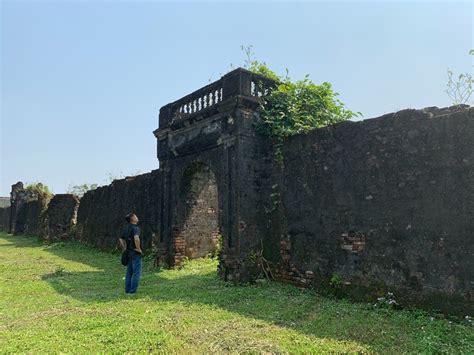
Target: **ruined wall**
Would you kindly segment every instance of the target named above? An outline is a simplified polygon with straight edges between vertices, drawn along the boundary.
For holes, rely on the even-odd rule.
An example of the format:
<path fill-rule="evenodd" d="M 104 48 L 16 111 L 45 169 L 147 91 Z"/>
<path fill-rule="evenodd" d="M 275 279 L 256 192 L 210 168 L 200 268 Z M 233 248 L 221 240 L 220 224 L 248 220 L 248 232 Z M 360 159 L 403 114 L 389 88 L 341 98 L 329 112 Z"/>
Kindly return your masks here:
<path fill-rule="evenodd" d="M 305 285 L 331 279 L 359 298 L 381 295 L 388 290 L 396 292 L 396 298 L 404 304 L 421 304 L 448 311 L 471 314 L 474 308 L 474 108 L 453 112 L 433 108 L 422 111 L 406 110 L 361 122 L 347 122 L 291 138 L 284 147 L 284 169 L 273 181 L 277 184 L 282 204 L 268 217 L 285 221 L 269 229 L 271 237 L 266 243 L 269 250 L 267 257 L 280 264 L 279 279 Z"/>
<path fill-rule="evenodd" d="M 71 238 L 76 224 L 77 212 L 79 205 L 79 199 L 77 196 L 70 194 L 58 194 L 53 197 L 48 206 L 46 213 L 46 217 L 44 230 L 42 234 L 43 239 L 47 241 L 53 241 L 69 239 Z"/>
<path fill-rule="evenodd" d="M 12 185 L 12 190 L 10 200 L 11 204 L 10 225 L 9 232 L 17 235 L 19 234 L 34 235 L 40 236 L 43 232 L 45 224 L 45 213 L 51 196 L 43 192 L 28 189 L 24 189 L 22 181 Z"/>
<path fill-rule="evenodd" d="M 112 184 L 87 192 L 81 199 L 77 215 L 76 238 L 85 243 L 103 249 L 114 249 L 117 241 L 125 222 L 124 218 L 127 213 L 134 211 L 140 220 L 139 225 L 141 229 L 141 239 L 144 251 L 150 251 L 153 237 L 159 240 L 159 233 L 158 228 L 160 220 L 161 179 L 159 170 L 155 170 L 149 173 L 114 181 Z"/>
<path fill-rule="evenodd" d="M 11 212 L 10 203 L 10 197 L 0 197 L 0 231 L 9 232 L 10 224 L 10 216 Z"/>
<path fill-rule="evenodd" d="M 152 244 L 159 260 L 176 267 L 184 258 L 204 255 L 217 241 L 217 232 L 223 236 L 218 273 L 225 281 L 250 281 L 263 271 L 255 260 L 261 251 L 271 265 L 277 279 L 305 286 L 332 287 L 358 298 L 370 300 L 391 290 L 403 305 L 424 305 L 451 312 L 470 314 L 474 313 L 474 110 L 460 107 L 441 109 L 407 110 L 360 122 L 346 122 L 287 139 L 283 148 L 284 166 L 275 161 L 271 140 L 255 133 L 261 91 L 274 85 L 266 79 L 243 69 L 236 69 L 214 82 L 160 109 L 159 128 L 154 131 L 157 141 L 160 170 L 115 181 L 111 184 L 86 193 L 81 200 L 77 213 L 76 237 L 82 242 L 104 249 L 114 249 L 128 212 L 133 211 L 139 216 L 144 249 L 149 252 Z M 11 207 L 10 231 L 27 233 L 37 228 L 30 221 L 39 220 L 37 201 L 20 198 Z M 22 194 L 23 186 L 19 183 L 13 186 L 12 201 Z"/>
<path fill-rule="evenodd" d="M 11 208 L 9 207 L 2 207 L 4 208 L 0 208 L 0 230 L 8 233 L 9 232 L 10 224 L 10 220 Z"/>
<path fill-rule="evenodd" d="M 20 209 L 24 201 L 25 200 L 21 198 L 21 194 L 24 190 L 24 188 L 23 183 L 19 181 L 15 184 L 12 185 L 10 196 L 10 205 L 11 209 L 10 220 L 9 233 L 14 234 L 17 216 L 18 212 Z"/>
<path fill-rule="evenodd" d="M 10 197 L 0 197 L 0 208 L 5 208 L 10 206 Z"/>
<path fill-rule="evenodd" d="M 26 197 L 27 201 L 24 202 L 21 207 L 18 211 L 16 217 L 14 234 L 36 235 L 39 236 L 43 233 L 44 225 L 44 213 L 47 208 L 49 200 L 42 197 L 36 197 L 32 195 Z"/>

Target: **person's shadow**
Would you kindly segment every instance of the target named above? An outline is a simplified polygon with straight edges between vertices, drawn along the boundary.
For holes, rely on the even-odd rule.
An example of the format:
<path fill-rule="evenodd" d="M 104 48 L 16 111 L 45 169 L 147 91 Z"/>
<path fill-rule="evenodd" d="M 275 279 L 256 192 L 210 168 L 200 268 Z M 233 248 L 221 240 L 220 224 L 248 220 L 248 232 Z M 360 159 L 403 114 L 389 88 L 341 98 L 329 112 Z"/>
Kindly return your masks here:
<path fill-rule="evenodd" d="M 208 271 L 210 262 L 192 263 L 180 271 L 165 272 L 153 267 L 153 260 L 145 257 L 142 275 L 138 291 L 134 298 L 146 298 L 158 302 L 176 302 L 209 305 L 237 313 L 249 318 L 258 319 L 321 338 L 329 338 L 347 341 L 352 341 L 370 346 L 370 340 L 365 333 L 350 330 L 364 328 L 360 315 L 352 320 L 349 307 L 340 306 L 340 301 L 326 299 L 321 303 L 323 297 L 310 290 L 274 282 L 266 281 L 251 285 L 236 286 L 218 279 L 216 271 Z M 56 264 L 52 271 L 42 275 L 42 280 L 47 282 L 66 299 L 71 298 L 87 303 L 112 302 L 131 297 L 124 294 L 124 281 L 125 269 L 120 263 L 120 253 L 101 252 L 73 241 L 45 246 L 46 250 L 55 256 Z M 358 305 L 358 312 L 366 312 L 374 322 L 380 322 L 379 326 L 389 323 L 388 315 L 381 313 L 377 316 L 369 309 L 369 305 Z M 34 245 L 43 249 L 44 245 L 32 243 L 30 237 L 10 236 L 6 238 L 20 248 Z M 73 271 L 78 262 L 82 268 L 90 269 L 85 271 Z M 379 327 L 369 323 L 367 327 Z M 315 322 L 319 316 L 325 318 Z M 218 264 L 214 261 L 213 267 Z"/>

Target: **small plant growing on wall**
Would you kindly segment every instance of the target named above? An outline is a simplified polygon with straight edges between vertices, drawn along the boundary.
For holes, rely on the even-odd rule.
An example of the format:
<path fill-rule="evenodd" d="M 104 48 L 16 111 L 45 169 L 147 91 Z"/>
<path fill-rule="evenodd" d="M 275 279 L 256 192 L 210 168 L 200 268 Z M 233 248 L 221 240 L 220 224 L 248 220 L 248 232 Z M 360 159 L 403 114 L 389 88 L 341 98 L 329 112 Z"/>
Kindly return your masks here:
<path fill-rule="evenodd" d="M 98 186 L 98 184 L 91 184 L 83 183 L 85 184 L 77 185 L 70 185 L 67 191 L 67 193 L 69 193 L 79 197 L 82 198 L 85 193 L 92 190 L 96 189 Z"/>
<path fill-rule="evenodd" d="M 266 280 L 273 280 L 275 279 L 272 272 L 270 263 L 266 259 L 263 255 L 263 242 L 264 241 L 260 240 L 261 247 L 260 250 L 254 251 L 250 251 L 247 257 L 248 261 L 255 266 L 256 270 L 258 274 L 255 279 L 260 279 L 264 276 Z"/>
<path fill-rule="evenodd" d="M 223 236 L 220 234 L 219 233 L 216 237 L 216 241 L 214 249 L 208 254 L 208 257 L 213 258 L 217 258 L 221 252 L 223 247 Z"/>
<path fill-rule="evenodd" d="M 376 307 L 381 308 L 398 308 L 401 306 L 400 305 L 395 298 L 394 294 L 391 292 L 387 292 L 386 296 L 381 297 L 377 298 L 377 302 L 373 305 Z"/>
<path fill-rule="evenodd" d="M 454 105 L 468 104 L 473 94 L 474 78 L 472 74 L 468 72 L 459 74 L 456 78 L 452 70 L 448 69 L 447 71 L 448 79 L 446 91 L 449 97 L 452 101 Z M 468 54 L 474 56 L 474 51 L 472 48 Z"/>
<path fill-rule="evenodd" d="M 342 285 L 342 280 L 341 276 L 335 273 L 331 275 L 330 282 L 330 286 L 336 289 L 340 288 Z"/>

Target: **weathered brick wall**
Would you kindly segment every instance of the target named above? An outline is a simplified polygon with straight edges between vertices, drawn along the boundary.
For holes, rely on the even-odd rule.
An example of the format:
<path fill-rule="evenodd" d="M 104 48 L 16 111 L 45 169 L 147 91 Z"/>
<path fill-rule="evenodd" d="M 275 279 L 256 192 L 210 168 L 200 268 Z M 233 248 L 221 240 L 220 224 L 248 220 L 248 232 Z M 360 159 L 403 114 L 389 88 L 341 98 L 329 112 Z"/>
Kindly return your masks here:
<path fill-rule="evenodd" d="M 76 237 L 82 242 L 95 246 L 101 249 L 114 249 L 118 238 L 125 223 L 124 218 L 127 213 L 134 211 L 140 220 L 139 225 L 142 234 L 141 239 L 144 250 L 149 251 L 154 237 L 159 241 L 159 233 L 161 186 L 160 172 L 156 170 L 149 173 L 114 181 L 112 184 L 87 192 L 81 199 L 77 215 Z"/>
<path fill-rule="evenodd" d="M 0 230 L 5 232 L 9 232 L 10 224 L 10 216 L 11 212 L 10 205 L 10 197 L 0 197 Z"/>
<path fill-rule="evenodd" d="M 47 208 L 48 200 L 41 197 L 36 198 L 38 199 L 29 199 L 23 203 L 20 209 L 18 210 L 16 218 L 14 234 L 18 235 L 20 234 L 41 236 L 43 232 L 44 228 L 44 213 Z"/>
<path fill-rule="evenodd" d="M 10 197 L 0 197 L 0 208 L 5 208 L 10 206 Z"/>
<path fill-rule="evenodd" d="M 41 236 L 44 230 L 45 213 L 51 197 L 45 193 L 24 188 L 22 181 L 12 185 L 12 190 L 10 199 L 11 203 L 10 227 L 9 232 L 16 235 L 20 234 L 33 235 Z"/>
<path fill-rule="evenodd" d="M 0 230 L 4 231 L 5 232 L 9 232 L 10 224 L 10 218 L 11 208 L 9 207 L 2 207 L 4 208 L 0 208 Z"/>
<path fill-rule="evenodd" d="M 185 223 L 180 234 L 183 240 L 183 256 L 191 258 L 203 257 L 211 253 L 215 252 L 217 246 L 219 231 L 218 220 L 217 216 L 218 210 L 218 196 L 217 185 L 214 173 L 207 166 L 200 164 L 196 164 L 193 168 L 188 170 L 184 177 L 183 191 L 180 192 L 182 197 L 185 201 L 185 207 L 183 211 Z"/>
<path fill-rule="evenodd" d="M 267 257 L 280 265 L 279 278 L 304 285 L 333 277 L 356 296 L 366 298 L 392 291 L 403 304 L 423 304 L 446 310 L 472 315 L 474 307 L 474 109 L 466 109 L 453 113 L 432 108 L 424 111 L 406 110 L 365 121 L 344 123 L 291 138 L 284 147 L 284 170 L 273 179 L 283 204 L 268 214 L 268 220 L 282 219 L 280 223 L 270 224 Z"/>
<path fill-rule="evenodd" d="M 51 241 L 70 239 L 74 230 L 76 224 L 77 212 L 79 205 L 79 199 L 77 196 L 70 194 L 56 194 L 51 200 L 48 206 L 46 213 L 45 227 L 42 236 L 44 240 Z"/>
<path fill-rule="evenodd" d="M 24 193 L 24 188 L 23 183 L 19 181 L 15 184 L 12 185 L 10 196 L 11 210 L 10 220 L 9 233 L 14 234 L 15 230 L 16 221 L 18 213 L 24 201 L 22 197 L 23 191 Z"/>

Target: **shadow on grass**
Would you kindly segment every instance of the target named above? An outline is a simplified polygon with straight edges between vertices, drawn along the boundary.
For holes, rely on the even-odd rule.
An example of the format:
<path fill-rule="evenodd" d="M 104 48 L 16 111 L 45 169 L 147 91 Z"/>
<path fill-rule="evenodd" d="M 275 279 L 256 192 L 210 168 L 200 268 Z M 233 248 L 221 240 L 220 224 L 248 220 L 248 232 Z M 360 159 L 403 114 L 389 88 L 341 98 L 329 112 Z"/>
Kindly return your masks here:
<path fill-rule="evenodd" d="M 344 301 L 338 301 L 320 296 L 313 291 L 273 282 L 265 282 L 255 285 L 234 286 L 219 279 L 215 271 L 211 272 L 195 269 L 167 272 L 162 273 L 150 267 L 152 261 L 145 263 L 139 290 L 134 299 L 150 299 L 161 302 L 176 302 L 208 305 L 237 313 L 246 317 L 265 321 L 317 337 L 357 342 L 376 349 L 388 341 L 393 346 L 413 342 L 416 330 L 407 328 L 407 313 L 372 309 L 370 305 L 354 304 Z M 98 251 L 75 242 L 54 244 L 47 246 L 40 243 L 35 237 L 13 236 L 1 236 L 18 247 L 41 248 L 63 259 L 86 264 L 96 269 L 96 271 L 72 272 L 63 267 L 43 275 L 42 279 L 47 282 L 59 293 L 87 303 L 112 302 L 127 298 L 123 293 L 124 267 L 120 265 L 119 255 Z M 401 339 L 390 341 L 378 333 L 384 328 L 395 334 L 399 332 Z M 414 320 L 410 326 L 420 327 Z"/>

